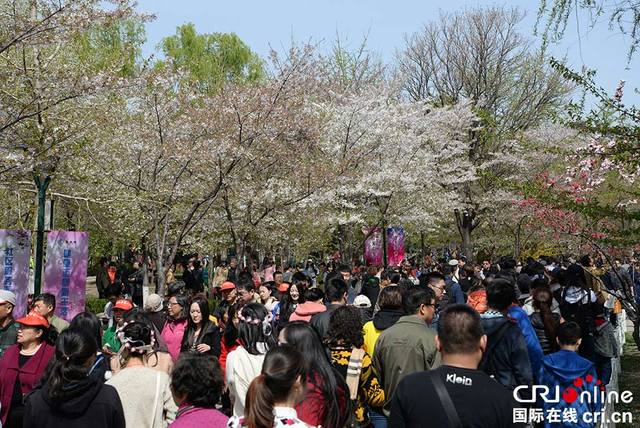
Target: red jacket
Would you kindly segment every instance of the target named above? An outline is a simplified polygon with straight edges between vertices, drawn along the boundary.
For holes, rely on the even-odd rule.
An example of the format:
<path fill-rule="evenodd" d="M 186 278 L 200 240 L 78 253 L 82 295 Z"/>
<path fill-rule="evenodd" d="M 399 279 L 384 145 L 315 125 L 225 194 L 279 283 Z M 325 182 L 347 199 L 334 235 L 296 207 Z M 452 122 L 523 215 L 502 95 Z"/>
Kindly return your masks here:
<path fill-rule="evenodd" d="M 239 342 L 237 341 L 232 346 L 227 346 L 223 337 L 221 340 L 221 352 L 220 356 L 219 361 L 223 375 L 226 380 L 226 362 L 228 354 L 239 346 Z"/>
<path fill-rule="evenodd" d="M 44 342 L 39 350 L 20 368 L 18 368 L 19 354 L 19 345 L 13 345 L 7 349 L 0 361 L 0 417 L 3 425 L 5 424 L 8 415 L 14 389 L 16 378 L 19 374 L 23 395 L 31 392 L 42 376 L 48 363 L 55 353 L 55 348 Z"/>

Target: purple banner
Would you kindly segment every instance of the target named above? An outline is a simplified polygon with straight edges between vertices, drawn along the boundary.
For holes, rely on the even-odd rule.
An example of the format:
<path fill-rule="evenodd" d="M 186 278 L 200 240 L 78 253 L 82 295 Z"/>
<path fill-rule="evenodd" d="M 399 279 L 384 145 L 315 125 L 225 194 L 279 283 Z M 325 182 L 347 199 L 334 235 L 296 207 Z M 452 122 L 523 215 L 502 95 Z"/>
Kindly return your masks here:
<path fill-rule="evenodd" d="M 59 317 L 69 321 L 77 314 L 83 312 L 85 308 L 85 300 L 88 254 L 88 232 L 58 231 L 50 231 L 47 237 L 47 244 L 46 261 L 43 291 L 56 295 L 56 313 Z"/>
<path fill-rule="evenodd" d="M 365 236 L 369 235 L 365 242 L 364 249 L 364 257 L 366 265 L 382 265 L 383 261 L 383 247 L 382 228 L 374 228 L 373 231 L 369 228 L 363 228 L 363 233 Z"/>
<path fill-rule="evenodd" d="M 389 227 L 387 230 L 387 260 L 389 266 L 399 266 L 405 258 L 405 250 L 404 245 L 405 235 L 403 227 L 399 226 L 400 227 Z"/>
<path fill-rule="evenodd" d="M 16 296 L 16 306 L 13 311 L 13 317 L 16 319 L 26 314 L 29 281 L 30 243 L 30 232 L 21 230 L 4 230 L 0 229 L 0 264 L 2 267 L 2 281 L 0 288 L 6 290 L 13 292 Z"/>

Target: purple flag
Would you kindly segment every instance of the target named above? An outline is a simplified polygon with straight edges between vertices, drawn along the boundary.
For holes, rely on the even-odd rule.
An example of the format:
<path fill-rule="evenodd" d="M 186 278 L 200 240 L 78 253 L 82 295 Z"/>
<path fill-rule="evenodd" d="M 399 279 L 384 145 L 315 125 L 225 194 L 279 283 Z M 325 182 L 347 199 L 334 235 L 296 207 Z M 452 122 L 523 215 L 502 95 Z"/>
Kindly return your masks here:
<path fill-rule="evenodd" d="M 29 280 L 30 244 L 30 231 L 18 230 L 6 230 L 0 229 L 0 264 L 2 267 L 2 281 L 0 288 L 6 290 L 13 292 L 16 296 L 16 307 L 14 308 L 13 315 L 16 319 L 26 314 Z"/>
<path fill-rule="evenodd" d="M 85 299 L 88 253 L 88 232 L 60 231 L 50 231 L 47 237 L 47 246 L 44 291 L 56 295 L 56 313 L 59 317 L 69 321 L 77 314 L 83 312 L 85 308 Z"/>
<path fill-rule="evenodd" d="M 393 266 L 399 266 L 405 258 L 405 251 L 404 244 L 405 236 L 403 226 L 397 227 L 389 227 L 387 230 L 387 255 L 388 265 Z"/>
<path fill-rule="evenodd" d="M 382 228 L 375 228 L 372 232 L 370 228 L 363 228 L 363 232 L 366 237 L 370 233 L 369 237 L 366 239 L 364 247 L 364 253 L 365 263 L 368 265 L 381 265 L 383 262 L 383 249 Z"/>

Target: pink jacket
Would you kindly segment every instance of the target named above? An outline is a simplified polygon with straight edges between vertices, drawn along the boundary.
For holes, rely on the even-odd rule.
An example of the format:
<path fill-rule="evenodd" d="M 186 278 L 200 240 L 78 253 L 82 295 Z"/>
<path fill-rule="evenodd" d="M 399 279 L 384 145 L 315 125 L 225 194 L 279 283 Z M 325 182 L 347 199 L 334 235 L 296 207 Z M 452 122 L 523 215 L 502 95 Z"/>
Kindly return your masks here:
<path fill-rule="evenodd" d="M 190 406 L 185 405 L 181 405 L 178 411 L 175 421 L 169 425 L 169 428 L 190 428 L 194 427 L 213 428 L 224 428 L 227 426 L 228 418 L 227 416 L 215 409 L 194 407 L 190 408 Z"/>
<path fill-rule="evenodd" d="M 183 338 L 187 325 L 187 320 L 185 319 L 180 321 L 167 321 L 164 326 L 161 335 L 167 346 L 169 352 L 174 362 L 178 359 Z"/>
<path fill-rule="evenodd" d="M 319 303 L 313 302 L 306 302 L 297 306 L 295 311 L 290 317 L 289 321 L 304 321 L 309 322 L 312 316 L 318 313 L 327 311 L 325 305 Z"/>

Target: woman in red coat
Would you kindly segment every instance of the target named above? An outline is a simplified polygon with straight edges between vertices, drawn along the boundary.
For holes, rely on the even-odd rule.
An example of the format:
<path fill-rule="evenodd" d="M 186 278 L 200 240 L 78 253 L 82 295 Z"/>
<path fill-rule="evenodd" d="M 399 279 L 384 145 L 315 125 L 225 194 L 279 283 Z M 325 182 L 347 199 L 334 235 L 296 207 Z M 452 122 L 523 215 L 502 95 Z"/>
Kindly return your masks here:
<path fill-rule="evenodd" d="M 54 348 L 45 341 L 49 327 L 47 319 L 36 313 L 32 312 L 16 321 L 19 325 L 17 336 L 17 344 L 8 348 L 0 361 L 0 416 L 3 426 L 10 428 L 21 428 L 25 409 L 24 396 L 31 392 L 42 376 L 49 361 L 54 355 Z"/>

